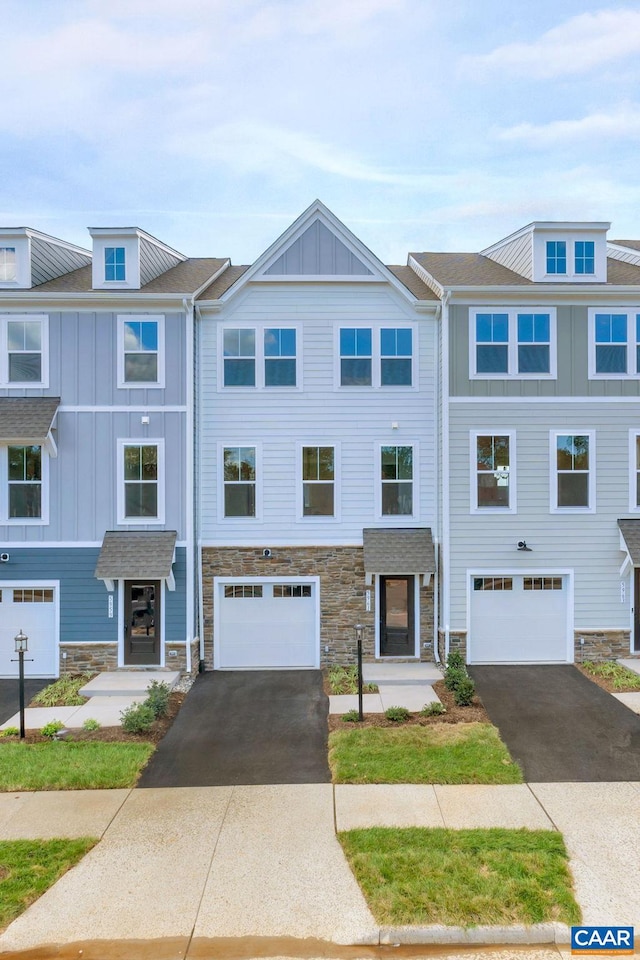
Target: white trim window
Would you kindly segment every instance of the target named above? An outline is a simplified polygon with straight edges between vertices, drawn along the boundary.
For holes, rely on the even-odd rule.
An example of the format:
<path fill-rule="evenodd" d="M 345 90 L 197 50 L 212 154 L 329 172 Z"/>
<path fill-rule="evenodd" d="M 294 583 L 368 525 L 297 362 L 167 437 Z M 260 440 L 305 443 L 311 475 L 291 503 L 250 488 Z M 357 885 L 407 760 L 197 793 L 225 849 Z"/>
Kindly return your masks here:
<path fill-rule="evenodd" d="M 589 308 L 589 378 L 594 379 L 620 379 L 640 376 L 640 308 L 615 308 L 608 310 L 597 308 Z"/>
<path fill-rule="evenodd" d="M 559 431 L 551 431 L 550 438 L 551 487 L 550 492 L 551 512 L 595 512 L 595 431 L 580 430 L 575 432 Z"/>
<path fill-rule="evenodd" d="M 17 271 L 16 250 L 15 246 L 0 246 L 0 283 L 15 283 L 17 280 Z"/>
<path fill-rule="evenodd" d="M 640 430 L 634 429 L 629 430 L 629 510 L 637 513 L 640 509 Z"/>
<path fill-rule="evenodd" d="M 126 248 L 123 246 L 106 246 L 104 249 L 104 272 L 105 282 L 122 282 L 126 281 Z"/>
<path fill-rule="evenodd" d="M 515 491 L 515 433 L 511 431 L 473 431 L 470 438 L 470 452 L 471 474 L 470 482 L 471 496 L 471 512 L 489 512 L 512 513 L 516 512 Z"/>
<path fill-rule="evenodd" d="M 164 441 L 160 439 L 126 440 L 118 440 L 118 467 L 120 480 L 118 490 L 118 522 L 122 524 L 134 523 L 139 524 L 163 523 L 165 507 L 164 500 Z"/>
<path fill-rule="evenodd" d="M 472 308 L 469 312 L 469 337 L 470 341 L 469 374 L 471 379 L 499 379 L 506 378 L 551 379 L 556 377 L 556 309 L 533 307 L 524 309 L 490 308 Z"/>
<path fill-rule="evenodd" d="M 42 445 L 24 444 L 12 444 L 3 448 L 0 472 L 2 479 L 3 492 L 1 513 L 4 518 L 2 522 L 13 525 L 43 525 L 48 524 L 49 458 Z"/>
<path fill-rule="evenodd" d="M 306 521 L 317 521 L 324 522 L 330 519 L 339 519 L 339 449 L 333 444 L 306 444 L 300 443 L 299 450 L 298 517 Z"/>
<path fill-rule="evenodd" d="M 117 315 L 118 333 L 118 388 L 133 389 L 137 388 L 164 387 L 165 382 L 164 315 L 145 315 Z"/>
<path fill-rule="evenodd" d="M 229 326 L 221 328 L 218 351 L 221 360 L 219 368 L 219 389 L 283 389 L 288 390 L 301 388 L 299 374 L 301 355 L 301 332 L 299 327 L 292 325 L 276 325 L 272 323 L 250 326 Z"/>
<path fill-rule="evenodd" d="M 225 444 L 220 447 L 222 470 L 222 518 L 230 519 L 255 520 L 258 515 L 258 450 L 255 444 L 241 444 L 237 445 Z"/>
<path fill-rule="evenodd" d="M 415 369 L 415 330 L 410 326 L 385 323 L 374 325 L 354 325 L 341 327 L 336 330 L 336 349 L 337 365 L 335 381 L 338 388 L 352 388 L 369 387 L 386 389 L 393 388 L 412 388 L 416 380 Z"/>
<path fill-rule="evenodd" d="M 48 316 L 43 314 L 14 314 L 0 316 L 0 382 L 6 386 L 37 387 L 48 387 Z"/>
<path fill-rule="evenodd" d="M 415 444 L 403 444 L 393 445 L 381 444 L 379 448 L 379 518 L 412 517 L 417 516 L 416 474 L 417 453 Z"/>

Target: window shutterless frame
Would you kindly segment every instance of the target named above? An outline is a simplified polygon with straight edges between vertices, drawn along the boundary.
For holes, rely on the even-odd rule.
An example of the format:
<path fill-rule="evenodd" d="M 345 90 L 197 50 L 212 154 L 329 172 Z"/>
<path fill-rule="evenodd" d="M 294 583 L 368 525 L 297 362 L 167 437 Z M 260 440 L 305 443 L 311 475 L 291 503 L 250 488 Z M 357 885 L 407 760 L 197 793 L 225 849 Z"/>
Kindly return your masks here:
<path fill-rule="evenodd" d="M 474 307 L 469 310 L 469 379 L 557 379 L 557 316 L 555 308 L 533 306 L 519 307 L 490 306 L 479 308 Z"/>
<path fill-rule="evenodd" d="M 635 307 L 609 307 L 588 309 L 588 320 L 589 330 L 588 351 L 589 379 L 637 379 L 640 375 L 640 306 Z"/>
<path fill-rule="evenodd" d="M 18 443 L 0 446 L 0 524 L 14 525 L 40 526 L 49 525 L 50 459 L 43 445 L 22 444 Z"/>
<path fill-rule="evenodd" d="M 241 525 L 254 524 L 262 520 L 262 500 L 263 482 L 262 443 L 250 440 L 239 440 L 234 438 L 227 441 L 220 441 L 217 445 L 217 516 L 220 523 L 226 525 L 237 523 Z M 234 512 L 227 515 L 227 508 Z M 254 512 L 240 512 L 244 510 Z"/>
<path fill-rule="evenodd" d="M 307 524 L 340 522 L 341 516 L 341 444 L 334 441 L 301 441 L 296 444 L 296 517 L 299 522 Z M 332 513 L 321 513 L 325 509 L 329 509 L 330 504 L 332 508 Z"/>
<path fill-rule="evenodd" d="M 596 513 L 596 439 L 594 430 L 568 428 L 564 430 L 550 430 L 550 513 Z"/>
<path fill-rule="evenodd" d="M 0 385 L 12 387 L 49 387 L 49 317 L 45 314 L 15 314 L 0 314 Z"/>
<path fill-rule="evenodd" d="M 165 523 L 165 461 L 164 440 L 155 438 L 132 438 L 117 440 L 117 467 L 118 473 L 117 506 L 118 524 L 127 525 L 157 525 Z M 152 507 L 154 490 L 150 488 L 155 488 L 156 516 L 142 512 L 135 516 L 134 502 L 143 504 L 143 511 Z"/>
<path fill-rule="evenodd" d="M 117 315 L 117 352 L 117 385 L 119 389 L 142 389 L 165 388 L 165 315 L 135 314 Z"/>
<path fill-rule="evenodd" d="M 486 430 L 471 431 L 469 452 L 470 462 L 470 513 L 480 513 L 513 514 L 517 512 L 516 491 L 516 433 L 512 430 L 504 430 L 493 427 Z"/>
<path fill-rule="evenodd" d="M 334 336 L 334 389 L 356 392 L 374 389 L 379 390 L 414 390 L 418 388 L 418 328 L 398 321 L 345 322 L 336 325 Z"/>
<path fill-rule="evenodd" d="M 390 442 L 377 444 L 375 450 L 375 493 L 376 519 L 397 524 L 405 520 L 419 520 L 419 477 L 420 473 L 419 446 L 417 442 L 409 440 L 401 441 L 394 437 Z"/>
<path fill-rule="evenodd" d="M 640 427 L 629 429 L 629 511 L 636 514 L 640 513 Z"/>
<path fill-rule="evenodd" d="M 228 322 L 217 329 L 217 362 L 218 391 L 233 392 L 263 390 L 270 392 L 302 390 L 303 350 L 302 325 L 272 321 L 252 324 Z"/>

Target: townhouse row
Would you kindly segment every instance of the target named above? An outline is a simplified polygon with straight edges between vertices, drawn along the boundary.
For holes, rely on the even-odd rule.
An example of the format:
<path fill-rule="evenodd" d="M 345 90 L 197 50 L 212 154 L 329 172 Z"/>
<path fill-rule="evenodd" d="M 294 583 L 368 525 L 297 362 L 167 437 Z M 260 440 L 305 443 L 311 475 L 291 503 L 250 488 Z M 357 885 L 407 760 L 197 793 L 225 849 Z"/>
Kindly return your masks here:
<path fill-rule="evenodd" d="M 640 653 L 640 327 L 640 241 L 609 241 L 607 223 L 535 222 L 479 253 L 409 253 L 406 265 L 384 265 L 321 202 L 315 202 L 252 265 L 234 266 L 227 257 L 189 258 L 137 228 L 91 228 L 88 250 L 28 228 L 0 228 L 0 676 L 14 676 L 13 636 L 28 633 L 31 676 L 55 677 L 62 671 L 154 666 L 193 670 L 310 667 L 354 660 L 354 624 L 364 624 L 366 657 L 434 660 L 460 648 L 471 663 L 567 662 Z"/>

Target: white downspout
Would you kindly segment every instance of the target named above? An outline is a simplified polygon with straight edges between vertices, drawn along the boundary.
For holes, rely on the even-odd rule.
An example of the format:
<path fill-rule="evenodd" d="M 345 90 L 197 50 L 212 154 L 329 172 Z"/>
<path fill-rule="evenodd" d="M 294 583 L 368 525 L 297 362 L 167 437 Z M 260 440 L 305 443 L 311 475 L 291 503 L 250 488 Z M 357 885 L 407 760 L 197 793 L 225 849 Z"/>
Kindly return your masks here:
<path fill-rule="evenodd" d="M 186 459 L 185 476 L 186 494 L 185 498 L 186 546 L 187 561 L 186 568 L 186 616 L 187 634 L 185 639 L 186 649 L 186 670 L 189 675 L 192 669 L 191 644 L 195 631 L 194 615 L 195 611 L 194 530 L 195 521 L 194 512 L 194 467 L 195 445 L 194 396 L 194 304 L 193 297 L 190 303 L 185 296 L 183 300 L 186 329 L 186 364 L 187 368 L 186 389 Z"/>
<path fill-rule="evenodd" d="M 435 413 L 433 426 L 436 451 L 434 471 L 436 536 L 434 538 L 434 547 L 435 569 L 434 575 L 433 648 L 435 664 L 441 665 L 439 650 L 440 590 L 439 577 L 439 547 L 440 539 L 439 522 L 440 496 L 439 492 L 440 484 L 440 457 L 438 449 L 438 429 L 440 418 L 441 397 L 440 392 L 440 363 L 435 363 L 434 403 Z M 438 352 L 441 337 L 439 335 L 439 322 L 441 318 L 441 309 L 439 304 L 435 314 L 434 335 L 434 351 Z"/>
<path fill-rule="evenodd" d="M 442 499 L 442 593 L 441 597 L 445 639 L 445 662 L 449 654 L 450 632 L 450 473 L 449 440 L 450 431 L 449 418 L 449 394 L 450 390 L 449 373 L 449 303 L 451 292 L 446 291 L 442 300 L 442 341 L 440 381 L 441 387 L 441 430 L 440 441 L 442 452 L 442 475 L 441 479 Z"/>
<path fill-rule="evenodd" d="M 202 551 L 200 523 L 201 508 L 200 493 L 200 421 L 201 417 L 200 402 L 200 389 L 198 389 L 197 424 L 194 422 L 194 435 L 197 425 L 198 429 L 197 460 L 198 464 L 198 471 L 197 478 L 198 490 L 195 500 L 195 525 L 197 533 L 197 562 L 199 641 L 199 659 L 204 662 L 205 654 L 204 609 L 203 592 Z M 198 349 L 196 357 L 197 370 L 195 372 L 197 385 L 201 385 L 200 368 L 200 346 L 202 317 L 197 305 L 195 311 L 196 328 L 198 343 Z"/>

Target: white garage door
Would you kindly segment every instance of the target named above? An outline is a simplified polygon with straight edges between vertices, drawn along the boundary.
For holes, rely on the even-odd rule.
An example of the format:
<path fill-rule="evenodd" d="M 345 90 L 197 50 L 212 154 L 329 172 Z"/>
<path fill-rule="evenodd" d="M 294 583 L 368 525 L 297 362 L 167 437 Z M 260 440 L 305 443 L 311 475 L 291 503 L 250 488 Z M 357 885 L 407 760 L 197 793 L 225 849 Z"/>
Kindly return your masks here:
<path fill-rule="evenodd" d="M 58 619 L 57 586 L 30 583 L 8 584 L 0 581 L 0 676 L 4 678 L 18 677 L 18 662 L 11 662 L 16 659 L 14 638 L 20 630 L 28 636 L 28 650 L 25 656 L 24 666 L 26 677 L 58 677 L 58 654 L 57 631 Z"/>
<path fill-rule="evenodd" d="M 216 636 L 214 642 L 214 665 L 221 669 L 311 668 L 319 666 L 318 580 L 256 580 L 251 579 L 217 581 L 216 604 Z"/>
<path fill-rule="evenodd" d="M 470 663 L 542 663 L 567 662 L 568 606 L 567 577 L 552 575 L 531 576 L 517 575 L 500 576 L 491 575 L 471 577 L 471 611 L 468 659 Z"/>

